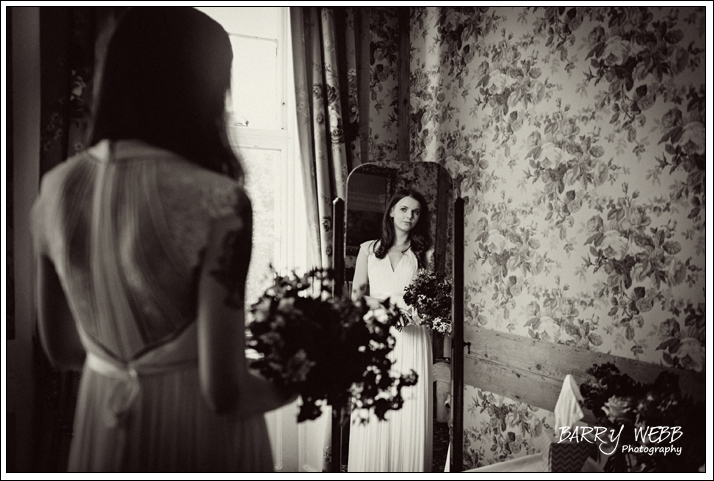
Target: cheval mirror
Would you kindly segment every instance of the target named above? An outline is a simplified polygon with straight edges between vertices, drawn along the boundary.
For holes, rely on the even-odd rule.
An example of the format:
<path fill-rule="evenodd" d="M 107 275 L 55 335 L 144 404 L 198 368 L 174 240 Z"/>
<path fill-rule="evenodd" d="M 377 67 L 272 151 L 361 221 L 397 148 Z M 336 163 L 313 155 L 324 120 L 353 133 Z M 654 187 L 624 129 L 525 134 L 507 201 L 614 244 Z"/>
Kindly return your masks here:
<path fill-rule="evenodd" d="M 362 164 L 354 169 L 348 177 L 346 202 L 336 198 L 334 205 L 334 265 L 339 295 L 350 296 L 359 244 L 379 237 L 384 212 L 391 196 L 401 188 L 412 188 L 424 196 L 429 210 L 429 229 L 432 246 L 427 254 L 426 269 L 452 278 L 452 327 L 450 335 L 432 332 L 433 384 L 432 396 L 433 412 L 433 468 L 428 471 L 443 471 L 447 462 L 449 471 L 460 470 L 454 466 L 461 466 L 463 430 L 463 285 L 463 199 L 457 199 L 451 176 L 443 166 L 430 162 L 381 162 Z M 349 447 L 349 414 L 333 412 L 331 472 L 347 471 Z M 341 425 L 339 419 L 347 420 Z"/>

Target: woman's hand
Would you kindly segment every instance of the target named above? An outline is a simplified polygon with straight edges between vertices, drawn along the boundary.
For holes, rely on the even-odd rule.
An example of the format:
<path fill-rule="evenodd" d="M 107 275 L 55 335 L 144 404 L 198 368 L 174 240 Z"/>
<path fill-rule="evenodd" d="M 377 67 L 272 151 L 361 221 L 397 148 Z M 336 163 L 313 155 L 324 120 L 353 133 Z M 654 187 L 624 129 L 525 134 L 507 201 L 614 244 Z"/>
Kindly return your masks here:
<path fill-rule="evenodd" d="M 298 394 L 287 390 L 282 387 L 277 386 L 263 377 L 255 370 L 248 368 L 249 376 L 247 380 L 245 393 L 241 398 L 238 409 L 234 414 L 239 417 L 248 417 L 268 412 L 280 408 L 293 402 L 297 399 Z"/>
<path fill-rule="evenodd" d="M 367 305 L 371 310 L 378 309 L 382 307 L 382 303 L 383 301 L 377 298 L 372 297 L 368 296 L 364 296 L 364 299 Z"/>

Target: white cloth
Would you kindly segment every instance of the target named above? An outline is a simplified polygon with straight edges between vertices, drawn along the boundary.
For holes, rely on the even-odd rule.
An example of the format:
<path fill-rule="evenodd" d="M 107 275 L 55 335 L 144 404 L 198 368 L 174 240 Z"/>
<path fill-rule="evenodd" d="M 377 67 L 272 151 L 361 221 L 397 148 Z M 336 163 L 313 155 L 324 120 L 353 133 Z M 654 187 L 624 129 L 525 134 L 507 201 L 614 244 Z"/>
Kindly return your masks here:
<path fill-rule="evenodd" d="M 120 141 L 111 146 L 106 141 L 60 164 L 43 177 L 40 195 L 33 208 L 33 236 L 54 263 L 88 354 L 80 383 L 68 469 L 73 472 L 207 472 L 274 471 L 270 441 L 263 415 L 241 418 L 213 413 L 203 397 L 198 373 L 196 321 L 198 268 L 212 220 L 235 211 L 241 189 L 235 181 L 200 167 L 172 153 L 137 141 Z"/>
<path fill-rule="evenodd" d="M 362 425 L 356 422 L 361 413 L 353 412 L 350 426 L 348 472 L 430 472 L 432 467 L 433 421 L 433 402 L 431 332 L 424 326 L 408 325 L 400 331 L 393 328 L 391 332 L 396 340 L 395 348 L 389 357 L 395 361 L 393 368 L 395 373 L 406 374 L 413 368 L 419 376 L 417 385 L 402 390 L 405 401 L 401 410 L 387 412 L 387 421 L 380 421 L 372 414 L 367 425 Z M 404 290 L 416 275 L 418 268 L 417 258 L 410 249 L 393 268 L 388 256 L 379 260 L 370 249 L 367 260 L 370 297 L 382 299 L 391 298 L 393 302 L 403 302 Z M 371 242 L 363 243 L 362 248 L 368 248 Z"/>
<path fill-rule="evenodd" d="M 554 431 L 552 432 L 544 430 L 540 437 L 535 440 L 534 444 L 541 452 L 541 457 L 542 471 L 550 471 L 549 461 L 551 445 L 560 441 L 561 433 L 561 427 L 567 427 L 568 431 L 565 432 L 565 436 L 569 436 L 574 428 L 587 425 L 581 421 L 584 415 L 579 403 L 583 399 L 576 381 L 571 374 L 567 374 L 564 378 L 559 396 L 554 409 L 555 418 Z"/>
<path fill-rule="evenodd" d="M 571 429 L 583 418 L 584 414 L 578 402 L 583 399 L 578 386 L 572 375 L 568 374 L 564 379 L 559 397 L 556 403 L 554 412 L 555 416 L 555 435 L 560 436 L 560 427 L 567 427 Z"/>

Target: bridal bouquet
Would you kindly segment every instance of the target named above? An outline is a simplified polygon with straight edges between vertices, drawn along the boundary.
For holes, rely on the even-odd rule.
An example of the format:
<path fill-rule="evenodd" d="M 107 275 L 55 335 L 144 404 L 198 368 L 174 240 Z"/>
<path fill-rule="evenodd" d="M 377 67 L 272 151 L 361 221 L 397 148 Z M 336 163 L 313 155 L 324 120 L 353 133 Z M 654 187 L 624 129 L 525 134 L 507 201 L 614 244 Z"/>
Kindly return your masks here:
<path fill-rule="evenodd" d="M 396 306 L 385 300 L 378 309 L 370 309 L 364 300 L 356 301 L 335 298 L 331 295 L 333 283 L 331 271 L 316 268 L 302 276 L 294 274 L 287 276 L 275 275 L 272 284 L 251 308 L 252 320 L 248 326 L 247 347 L 257 352 L 257 358 L 250 361 L 250 367 L 259 371 L 265 378 L 289 391 L 298 393 L 302 402 L 298 416 L 298 422 L 315 419 L 320 416 L 323 402 L 333 406 L 348 406 L 370 410 L 383 421 L 388 410 L 400 410 L 403 404 L 401 388 L 416 384 L 418 377 L 414 370 L 407 374 L 390 372 L 393 362 L 388 356 L 395 346 L 395 340 L 388 330 L 400 320 L 400 312 Z"/>
<path fill-rule="evenodd" d="M 451 280 L 444 275 L 420 268 L 416 276 L 405 290 L 404 302 L 415 309 L 423 324 L 427 326 L 434 331 L 444 334 L 449 335 L 451 331 L 452 287 Z"/>

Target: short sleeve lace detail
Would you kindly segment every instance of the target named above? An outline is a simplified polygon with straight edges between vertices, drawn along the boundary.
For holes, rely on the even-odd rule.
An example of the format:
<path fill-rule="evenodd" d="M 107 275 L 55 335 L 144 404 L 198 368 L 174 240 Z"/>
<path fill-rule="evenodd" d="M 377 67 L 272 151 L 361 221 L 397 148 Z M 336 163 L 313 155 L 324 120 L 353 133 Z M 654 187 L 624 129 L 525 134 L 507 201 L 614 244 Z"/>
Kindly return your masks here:
<path fill-rule="evenodd" d="M 159 173 L 159 184 L 163 193 L 162 200 L 165 218 L 172 242 L 189 267 L 196 267 L 200 262 L 201 254 L 205 247 L 213 220 L 230 215 L 238 215 L 246 197 L 240 184 L 230 178 L 190 166 L 182 166 L 186 171 L 176 175 L 175 166 L 163 166 Z M 160 173 L 164 170 L 168 171 L 165 177 Z"/>
<path fill-rule="evenodd" d="M 206 213 L 212 219 L 223 217 L 231 214 L 236 213 L 239 196 L 239 189 L 237 185 L 225 184 L 224 185 L 206 186 L 199 196 L 199 202 L 200 206 Z"/>

